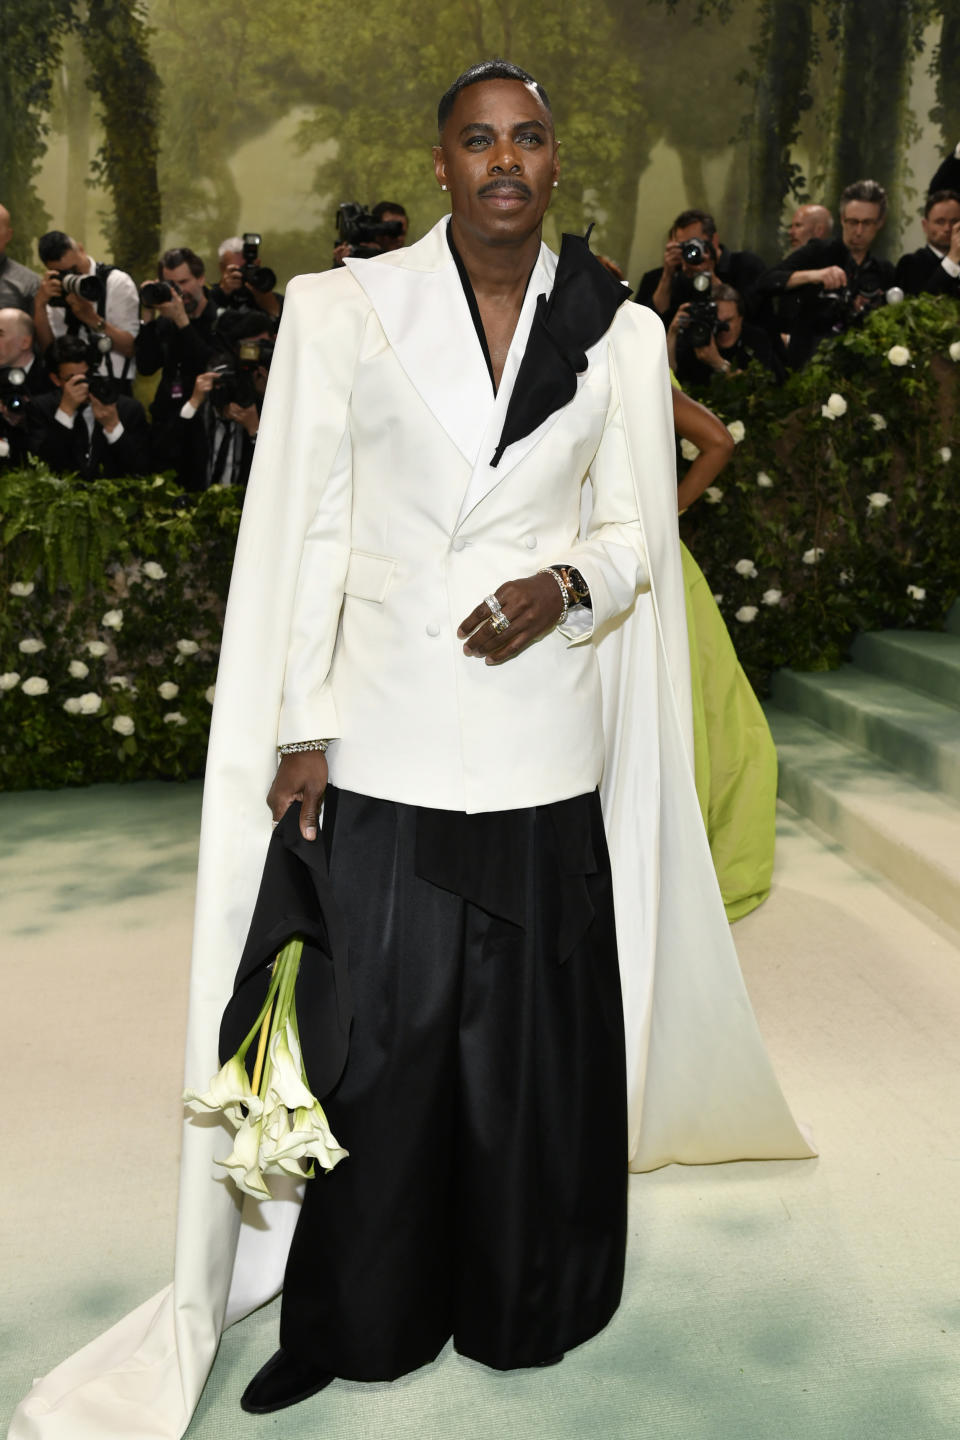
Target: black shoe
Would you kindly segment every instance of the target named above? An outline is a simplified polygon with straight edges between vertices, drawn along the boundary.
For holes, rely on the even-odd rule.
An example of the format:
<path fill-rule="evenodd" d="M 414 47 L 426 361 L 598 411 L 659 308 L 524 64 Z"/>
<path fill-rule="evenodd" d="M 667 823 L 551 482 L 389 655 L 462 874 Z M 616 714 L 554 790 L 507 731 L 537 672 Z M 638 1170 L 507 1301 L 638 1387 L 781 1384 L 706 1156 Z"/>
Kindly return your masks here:
<path fill-rule="evenodd" d="M 291 1356 L 280 1348 L 257 1373 L 245 1389 L 240 1401 L 241 1408 L 248 1413 L 264 1414 L 291 1406 L 304 1400 L 328 1386 L 336 1377 L 330 1373 L 309 1366 Z"/>

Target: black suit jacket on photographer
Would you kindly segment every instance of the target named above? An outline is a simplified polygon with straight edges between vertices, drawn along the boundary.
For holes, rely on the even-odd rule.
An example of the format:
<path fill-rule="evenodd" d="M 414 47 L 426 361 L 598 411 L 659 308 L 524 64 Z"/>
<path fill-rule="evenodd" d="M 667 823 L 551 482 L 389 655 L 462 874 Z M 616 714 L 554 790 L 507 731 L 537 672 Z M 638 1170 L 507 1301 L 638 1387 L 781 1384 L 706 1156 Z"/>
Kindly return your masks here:
<path fill-rule="evenodd" d="M 758 255 L 748 251 L 731 251 L 722 245 L 715 267 L 716 278 L 722 283 L 733 286 L 743 298 L 746 313 L 751 319 L 759 316 L 760 306 L 754 291 L 756 282 L 766 269 L 764 262 Z M 637 302 L 655 310 L 653 297 L 663 273 L 663 266 L 644 273 L 634 298 Z M 672 296 L 670 307 L 661 317 L 667 329 L 670 325 L 681 302 L 692 298 L 692 294 L 682 293 L 679 298 Z"/>
<path fill-rule="evenodd" d="M 960 276 L 953 276 L 945 269 L 939 254 L 928 245 L 901 257 L 896 267 L 895 282 L 907 295 L 918 295 L 924 293 L 938 295 L 947 295 L 960 298 Z"/>
<path fill-rule="evenodd" d="M 155 428 L 158 468 L 175 470 L 178 481 L 187 492 L 199 492 L 214 484 L 246 485 L 255 451 L 255 442 L 237 421 L 220 421 L 208 398 L 188 419 L 179 414 Z"/>
<path fill-rule="evenodd" d="M 16 465 L 23 463 L 28 453 L 27 434 L 27 424 L 29 409 L 24 409 L 20 423 L 11 423 L 0 413 L 0 437 L 8 442 L 9 450 L 9 464 Z M 40 360 L 35 357 L 26 372 L 25 384 L 16 391 L 29 406 L 36 396 L 53 393 L 54 385 Z M 4 397 L 6 377 L 9 369 L 5 367 L 0 370 L 0 401 Z"/>
<path fill-rule="evenodd" d="M 890 262 L 868 254 L 859 266 L 841 239 L 813 239 L 786 256 L 757 281 L 757 293 L 763 297 L 777 302 L 779 328 L 791 337 L 787 355 L 788 367 L 796 370 L 808 361 L 820 340 L 833 333 L 834 325 L 823 304 L 824 289 L 820 284 L 808 284 L 787 290 L 790 275 L 799 270 L 816 270 L 834 266 L 842 267 L 847 277 L 847 285 L 853 295 L 886 292 L 894 283 L 894 267 Z"/>
<path fill-rule="evenodd" d="M 162 368 L 162 376 L 150 411 L 155 421 L 164 423 L 175 417 L 185 401 L 189 400 L 197 376 L 208 368 L 212 358 L 223 349 L 215 337 L 216 311 L 206 290 L 207 304 L 200 315 L 190 320 L 187 326 L 179 327 L 167 317 L 161 316 L 141 327 L 137 335 L 135 353 L 139 373 L 150 375 Z"/>
<path fill-rule="evenodd" d="M 120 395 L 116 403 L 122 433 L 112 442 L 97 422 L 90 432 L 85 410 L 77 411 L 71 428 L 55 418 L 61 399 L 59 390 L 50 393 L 38 396 L 29 408 L 26 426 L 26 442 L 28 450 L 56 473 L 75 473 L 88 480 L 100 478 L 117 478 L 148 473 L 155 468 L 149 427 L 143 407 L 134 399 Z"/>

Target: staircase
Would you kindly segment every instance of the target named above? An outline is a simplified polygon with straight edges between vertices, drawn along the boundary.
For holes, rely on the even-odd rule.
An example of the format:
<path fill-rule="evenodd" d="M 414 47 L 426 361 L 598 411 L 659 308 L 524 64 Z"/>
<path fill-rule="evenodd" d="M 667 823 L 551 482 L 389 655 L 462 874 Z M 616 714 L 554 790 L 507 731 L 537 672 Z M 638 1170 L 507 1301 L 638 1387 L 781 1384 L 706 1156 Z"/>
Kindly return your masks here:
<path fill-rule="evenodd" d="M 780 797 L 920 903 L 960 930 L 960 603 L 952 612 L 945 632 L 886 631 L 859 636 L 853 647 L 853 662 L 836 671 L 821 673 L 777 672 L 766 711 L 780 757 Z"/>

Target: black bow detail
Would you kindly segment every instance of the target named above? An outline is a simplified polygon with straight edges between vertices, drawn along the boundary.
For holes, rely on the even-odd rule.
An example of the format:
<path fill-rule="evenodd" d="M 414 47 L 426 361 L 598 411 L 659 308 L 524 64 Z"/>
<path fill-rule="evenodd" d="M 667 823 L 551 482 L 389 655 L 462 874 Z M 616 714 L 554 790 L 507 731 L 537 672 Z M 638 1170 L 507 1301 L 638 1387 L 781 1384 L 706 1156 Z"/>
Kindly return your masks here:
<path fill-rule="evenodd" d="M 495 468 L 507 447 L 531 433 L 576 395 L 578 375 L 587 368 L 586 351 L 598 342 L 607 331 L 619 306 L 630 296 L 630 290 L 620 282 L 595 258 L 588 245 L 592 226 L 583 237 L 564 233 L 554 283 L 550 296 L 539 296 L 528 343 L 517 375 L 500 439 L 490 465 Z"/>

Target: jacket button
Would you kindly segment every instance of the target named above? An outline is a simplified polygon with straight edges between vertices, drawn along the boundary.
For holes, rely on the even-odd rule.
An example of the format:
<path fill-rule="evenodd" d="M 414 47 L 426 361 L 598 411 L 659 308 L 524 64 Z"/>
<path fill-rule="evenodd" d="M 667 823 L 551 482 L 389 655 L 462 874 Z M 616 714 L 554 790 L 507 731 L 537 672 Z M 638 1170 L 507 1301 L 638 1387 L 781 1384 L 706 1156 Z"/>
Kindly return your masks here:
<path fill-rule="evenodd" d="M 536 549 L 538 542 L 537 536 L 531 533 L 526 535 L 524 538 L 524 545 L 529 549 Z"/>
<path fill-rule="evenodd" d="M 452 549 L 456 552 L 460 552 L 465 548 L 466 542 L 462 537 L 458 536 L 452 540 Z"/>
<path fill-rule="evenodd" d="M 426 632 L 428 636 L 434 638 L 440 635 L 440 626 L 433 622 L 431 622 L 426 625 Z"/>

